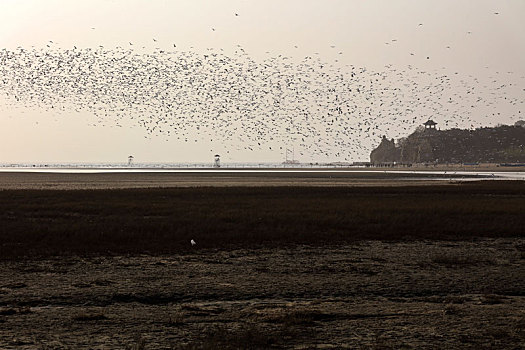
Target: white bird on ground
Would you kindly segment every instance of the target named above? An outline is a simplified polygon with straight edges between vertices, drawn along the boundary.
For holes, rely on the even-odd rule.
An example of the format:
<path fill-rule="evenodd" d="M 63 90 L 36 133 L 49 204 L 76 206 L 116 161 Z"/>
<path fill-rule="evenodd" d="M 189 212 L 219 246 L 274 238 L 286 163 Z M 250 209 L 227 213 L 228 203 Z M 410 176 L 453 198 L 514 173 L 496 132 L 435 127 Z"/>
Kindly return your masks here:
<path fill-rule="evenodd" d="M 196 245 L 196 242 L 192 239 L 191 238 L 190 242 L 192 246 Z"/>

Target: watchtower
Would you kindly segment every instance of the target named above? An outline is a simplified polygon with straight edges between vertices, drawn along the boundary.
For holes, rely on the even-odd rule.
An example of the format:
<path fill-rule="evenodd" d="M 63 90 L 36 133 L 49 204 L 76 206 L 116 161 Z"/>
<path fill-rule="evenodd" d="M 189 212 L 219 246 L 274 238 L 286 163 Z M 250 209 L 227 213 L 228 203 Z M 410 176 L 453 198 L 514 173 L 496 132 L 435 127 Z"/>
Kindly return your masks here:
<path fill-rule="evenodd" d="M 437 123 L 430 119 L 423 124 L 425 126 L 425 130 L 427 130 L 434 129 L 435 131 Z"/>

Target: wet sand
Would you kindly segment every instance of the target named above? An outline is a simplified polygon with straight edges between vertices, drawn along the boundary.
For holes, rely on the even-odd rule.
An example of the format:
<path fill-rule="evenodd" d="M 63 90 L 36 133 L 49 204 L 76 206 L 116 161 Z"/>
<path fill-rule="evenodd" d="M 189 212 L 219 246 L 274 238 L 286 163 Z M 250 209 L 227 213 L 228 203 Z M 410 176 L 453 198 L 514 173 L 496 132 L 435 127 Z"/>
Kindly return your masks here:
<path fill-rule="evenodd" d="M 7 189 L 59 189 L 63 190 L 80 189 L 152 188 L 189 187 L 281 186 L 324 186 L 328 187 L 367 186 L 393 186 L 450 184 L 477 178 L 475 175 L 403 173 L 390 173 L 379 170 L 367 172 L 354 172 L 331 170 L 332 171 L 310 172 L 298 170 L 285 173 L 280 173 L 273 171 L 253 173 L 241 170 L 237 172 L 221 171 L 211 173 L 195 172 L 172 173 L 159 171 L 149 172 L 93 173 L 62 173 L 40 172 L 0 172 L 0 190 Z"/>

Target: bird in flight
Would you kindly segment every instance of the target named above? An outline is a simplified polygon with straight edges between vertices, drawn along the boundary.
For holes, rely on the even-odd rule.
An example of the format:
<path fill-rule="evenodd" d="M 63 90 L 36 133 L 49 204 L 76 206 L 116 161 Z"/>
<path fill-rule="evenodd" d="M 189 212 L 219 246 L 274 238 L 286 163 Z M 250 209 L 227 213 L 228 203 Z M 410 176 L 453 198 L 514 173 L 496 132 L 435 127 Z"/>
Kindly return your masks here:
<path fill-rule="evenodd" d="M 288 58 L 277 53 L 258 65 L 241 50 L 231 55 L 214 52 L 201 56 L 190 47 L 188 51 L 175 50 L 165 51 L 160 49 L 152 53 L 135 52 L 134 47 L 107 49 L 90 48 L 70 50 L 55 48 L 58 43 L 44 43 L 44 56 L 41 49 L 7 51 L 0 49 L 0 95 L 8 94 L 14 99 L 13 104 L 49 109 L 57 113 L 67 113 L 69 104 L 77 112 L 83 110 L 98 118 L 101 127 L 107 122 L 127 118 L 147 133 L 146 138 L 170 136 L 187 143 L 197 139 L 188 137 L 196 130 L 214 129 L 223 142 L 240 150 L 284 150 L 290 135 L 297 135 L 300 149 L 316 156 L 338 157 L 342 149 L 359 149 L 348 153 L 353 155 L 367 151 L 368 144 L 362 147 L 359 140 L 375 138 L 378 131 L 377 125 L 385 128 L 402 126 L 405 131 L 419 121 L 397 116 L 410 113 L 421 103 L 428 104 L 438 116 L 441 112 L 441 91 L 457 91 L 455 83 L 461 86 L 479 84 L 474 80 L 427 72 L 413 67 L 372 71 L 352 66 L 351 70 L 341 70 L 330 63 L 323 61 L 317 52 L 300 63 L 288 62 Z M 454 99 L 447 97 L 447 114 L 468 116 L 453 118 L 450 124 L 467 123 L 472 105 L 494 109 L 483 99 L 475 99 L 474 90 L 467 90 L 466 95 L 456 94 Z M 435 77 L 436 85 L 428 86 L 417 78 L 422 74 Z M 326 43 L 332 53 L 344 54 L 334 43 Z M 425 57 L 424 52 L 417 52 L 421 60 L 430 64 L 429 51 Z M 399 99 L 399 93 L 410 94 L 410 99 Z M 489 96 L 490 87 L 483 87 L 484 95 Z M 393 41 L 403 39 L 389 38 L 390 46 L 394 46 Z M 37 62 L 42 69 L 35 70 L 33 62 Z M 415 51 L 409 51 L 410 58 L 415 59 Z M 292 49 L 299 44 L 291 42 Z M 202 138 L 206 133 L 197 131 Z M 504 92 L 498 88 L 500 98 Z"/>
<path fill-rule="evenodd" d="M 192 239 L 191 238 L 190 243 L 193 247 L 194 246 L 196 245 L 196 242 Z"/>

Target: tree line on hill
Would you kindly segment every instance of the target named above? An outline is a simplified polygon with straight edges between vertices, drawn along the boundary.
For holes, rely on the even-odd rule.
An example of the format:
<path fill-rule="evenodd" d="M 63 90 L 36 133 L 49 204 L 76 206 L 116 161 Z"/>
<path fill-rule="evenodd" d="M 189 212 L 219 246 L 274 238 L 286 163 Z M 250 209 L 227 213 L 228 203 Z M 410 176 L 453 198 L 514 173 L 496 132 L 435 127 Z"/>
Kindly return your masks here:
<path fill-rule="evenodd" d="M 393 139 L 389 140 L 384 136 L 379 146 L 371 152 L 370 159 L 372 164 L 391 163 L 403 163 L 407 164 L 420 163 L 525 163 L 525 121 L 520 120 L 513 125 L 499 125 L 495 127 L 485 127 L 472 130 L 456 128 L 442 131 L 432 128 L 419 127 L 409 136 L 399 139 L 396 143 Z"/>

